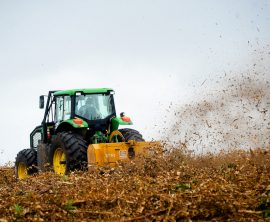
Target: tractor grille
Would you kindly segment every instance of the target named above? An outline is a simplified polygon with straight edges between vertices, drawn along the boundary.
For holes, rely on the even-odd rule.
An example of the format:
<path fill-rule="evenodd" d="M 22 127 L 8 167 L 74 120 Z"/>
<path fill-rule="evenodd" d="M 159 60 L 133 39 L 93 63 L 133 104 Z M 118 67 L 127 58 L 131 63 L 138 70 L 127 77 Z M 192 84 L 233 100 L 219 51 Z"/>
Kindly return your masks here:
<path fill-rule="evenodd" d="M 33 136 L 32 138 L 33 142 L 33 147 L 37 147 L 37 146 L 39 142 L 42 138 L 42 136 L 41 132 L 36 132 Z"/>
<path fill-rule="evenodd" d="M 30 142 L 31 148 L 37 148 L 37 147 L 39 143 L 43 138 L 42 131 L 42 126 L 39 126 L 37 127 L 31 132 L 30 137 Z"/>

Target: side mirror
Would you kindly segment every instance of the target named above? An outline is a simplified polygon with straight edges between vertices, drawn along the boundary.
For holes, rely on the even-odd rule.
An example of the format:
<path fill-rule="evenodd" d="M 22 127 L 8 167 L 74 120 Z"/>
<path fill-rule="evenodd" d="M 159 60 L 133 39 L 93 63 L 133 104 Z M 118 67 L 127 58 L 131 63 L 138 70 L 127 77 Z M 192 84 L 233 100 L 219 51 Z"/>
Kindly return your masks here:
<path fill-rule="evenodd" d="M 44 108 L 44 96 L 40 96 L 39 99 L 39 108 L 42 109 Z"/>

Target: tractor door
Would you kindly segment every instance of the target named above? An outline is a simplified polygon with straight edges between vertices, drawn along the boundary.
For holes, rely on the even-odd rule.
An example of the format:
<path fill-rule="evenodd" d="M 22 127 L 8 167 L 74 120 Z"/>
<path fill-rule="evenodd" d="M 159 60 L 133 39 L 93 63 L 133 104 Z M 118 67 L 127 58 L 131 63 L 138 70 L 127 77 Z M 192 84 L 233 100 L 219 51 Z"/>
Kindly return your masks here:
<path fill-rule="evenodd" d="M 71 118 L 71 97 L 67 95 L 59 96 L 54 96 L 53 93 L 55 91 L 50 91 L 48 97 L 44 117 L 42 124 L 43 131 L 44 133 L 43 138 L 43 142 L 46 144 L 51 143 L 51 139 L 55 136 L 57 127 L 65 120 L 67 120 Z"/>
<path fill-rule="evenodd" d="M 57 96 L 56 99 L 55 117 L 55 122 L 57 126 L 62 122 L 62 121 L 67 120 L 71 118 L 71 97 L 69 96 Z"/>

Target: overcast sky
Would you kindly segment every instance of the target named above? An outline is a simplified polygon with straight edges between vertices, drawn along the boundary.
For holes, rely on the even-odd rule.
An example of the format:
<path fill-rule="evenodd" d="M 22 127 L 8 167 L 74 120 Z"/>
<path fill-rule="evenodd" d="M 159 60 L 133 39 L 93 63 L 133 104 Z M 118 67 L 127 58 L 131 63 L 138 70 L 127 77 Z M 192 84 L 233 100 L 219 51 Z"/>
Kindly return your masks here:
<path fill-rule="evenodd" d="M 231 0 L 225 1 L 207 0 L 203 1 L 159 0 L 87 0 L 74 1 L 66 0 L 51 1 L 32 0 L 0 0 L 0 71 L 1 79 L 0 86 L 1 92 L 0 96 L 2 103 L 0 112 L 2 117 L 0 156 L 0 163 L 14 161 L 17 151 L 29 147 L 29 134 L 35 126 L 40 124 L 44 112 L 38 109 L 38 96 L 46 93 L 50 90 L 74 88 L 110 87 L 115 89 L 117 112 L 125 111 L 134 120 L 135 128 L 141 131 L 147 140 L 155 136 L 157 129 L 167 124 L 163 121 L 167 106 L 171 103 L 186 103 L 206 78 L 244 67 L 251 62 L 253 50 L 269 45 L 270 41 L 270 0 Z"/>

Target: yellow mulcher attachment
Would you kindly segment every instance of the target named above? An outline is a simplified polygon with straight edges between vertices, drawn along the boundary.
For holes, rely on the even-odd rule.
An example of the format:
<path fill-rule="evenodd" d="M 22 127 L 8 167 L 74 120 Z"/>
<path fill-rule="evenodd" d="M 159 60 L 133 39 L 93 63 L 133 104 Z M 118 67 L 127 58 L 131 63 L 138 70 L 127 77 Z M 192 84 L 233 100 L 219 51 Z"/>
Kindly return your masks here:
<path fill-rule="evenodd" d="M 116 166 L 117 162 L 122 161 L 126 161 L 134 158 L 139 155 L 148 155 L 154 152 L 161 152 L 162 146 L 160 142 L 138 142 L 134 140 L 130 140 L 127 142 L 111 143 L 107 143 L 93 144 L 89 145 L 87 153 L 89 170 L 91 170 L 93 166 L 109 166 L 113 167 Z"/>

